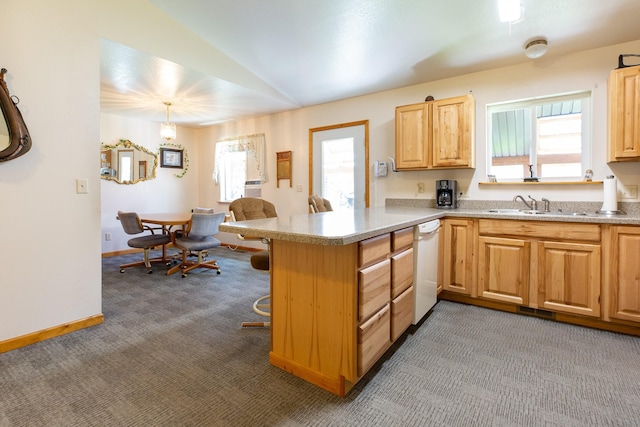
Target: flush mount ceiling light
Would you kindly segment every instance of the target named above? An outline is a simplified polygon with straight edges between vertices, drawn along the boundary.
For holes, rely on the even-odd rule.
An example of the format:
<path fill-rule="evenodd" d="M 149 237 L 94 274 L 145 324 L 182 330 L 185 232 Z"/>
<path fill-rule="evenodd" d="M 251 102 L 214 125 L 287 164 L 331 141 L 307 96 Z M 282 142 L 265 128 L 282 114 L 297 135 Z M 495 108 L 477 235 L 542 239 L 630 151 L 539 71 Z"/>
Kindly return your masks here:
<path fill-rule="evenodd" d="M 520 0 L 498 0 L 498 5 L 500 21 L 503 22 L 515 23 L 521 20 L 523 16 L 523 9 L 520 3 Z"/>
<path fill-rule="evenodd" d="M 176 125 L 170 122 L 170 113 L 169 108 L 172 103 L 166 102 L 163 103 L 166 105 L 167 118 L 166 122 L 162 123 L 161 126 L 160 133 L 162 138 L 168 141 L 176 138 Z"/>
<path fill-rule="evenodd" d="M 525 54 L 528 58 L 533 59 L 539 58 L 545 54 L 548 48 L 546 39 L 538 39 L 530 42 L 525 46 Z"/>

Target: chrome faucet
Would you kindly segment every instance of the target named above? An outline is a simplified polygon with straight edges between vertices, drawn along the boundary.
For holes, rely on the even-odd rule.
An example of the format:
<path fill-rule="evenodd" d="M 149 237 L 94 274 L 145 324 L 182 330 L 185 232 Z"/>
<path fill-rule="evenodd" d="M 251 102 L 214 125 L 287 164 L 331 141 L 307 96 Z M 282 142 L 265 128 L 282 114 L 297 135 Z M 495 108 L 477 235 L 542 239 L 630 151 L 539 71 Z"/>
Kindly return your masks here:
<path fill-rule="evenodd" d="M 546 212 L 550 212 L 550 200 L 549 200 L 545 198 L 540 199 L 544 202 L 544 211 Z"/>
<path fill-rule="evenodd" d="M 516 195 L 513 199 L 514 203 L 515 202 L 519 199 L 526 205 L 528 209 L 533 210 L 537 210 L 537 200 L 536 200 L 529 195 L 530 196 L 528 196 L 531 201 L 529 204 L 521 195 Z"/>

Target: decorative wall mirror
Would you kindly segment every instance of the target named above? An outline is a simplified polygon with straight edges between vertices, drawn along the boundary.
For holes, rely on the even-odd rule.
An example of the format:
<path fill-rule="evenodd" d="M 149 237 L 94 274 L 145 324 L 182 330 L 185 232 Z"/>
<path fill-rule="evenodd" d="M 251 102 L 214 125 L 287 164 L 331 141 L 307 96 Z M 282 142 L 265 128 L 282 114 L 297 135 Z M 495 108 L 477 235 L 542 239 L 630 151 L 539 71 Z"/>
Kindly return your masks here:
<path fill-rule="evenodd" d="M 157 155 L 143 147 L 137 145 L 128 140 L 120 140 L 117 144 L 113 145 L 101 144 L 100 159 L 100 174 L 102 179 L 114 181 L 120 184 L 132 184 L 156 178 L 157 160 Z"/>
<path fill-rule="evenodd" d="M 31 147 L 31 139 L 27 127 L 17 106 L 19 101 L 17 97 L 12 97 L 9 92 L 4 77 L 7 70 L 3 67 L 0 71 L 0 106 L 2 110 L 2 116 L 0 116 L 0 161 L 7 161 L 18 157 L 26 153 Z"/>

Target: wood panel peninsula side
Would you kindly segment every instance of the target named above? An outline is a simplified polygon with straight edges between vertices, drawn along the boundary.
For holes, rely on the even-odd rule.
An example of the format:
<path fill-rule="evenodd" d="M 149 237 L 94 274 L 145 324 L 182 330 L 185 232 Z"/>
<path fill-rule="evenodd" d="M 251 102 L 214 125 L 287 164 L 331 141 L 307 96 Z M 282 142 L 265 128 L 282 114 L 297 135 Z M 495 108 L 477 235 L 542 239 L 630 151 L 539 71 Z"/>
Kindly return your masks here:
<path fill-rule="evenodd" d="M 270 285 L 271 289 L 271 342 L 269 358 L 270 363 L 324 389 L 344 397 L 410 324 L 406 310 L 413 310 L 413 304 L 401 304 L 394 283 L 395 277 L 390 266 L 398 255 L 400 246 L 405 250 L 413 226 L 442 216 L 443 212 L 435 209 L 421 208 L 378 207 L 372 208 L 297 215 L 222 224 L 220 230 L 244 235 L 269 238 L 271 255 Z M 403 289 L 412 292 L 410 284 L 405 282 Z"/>

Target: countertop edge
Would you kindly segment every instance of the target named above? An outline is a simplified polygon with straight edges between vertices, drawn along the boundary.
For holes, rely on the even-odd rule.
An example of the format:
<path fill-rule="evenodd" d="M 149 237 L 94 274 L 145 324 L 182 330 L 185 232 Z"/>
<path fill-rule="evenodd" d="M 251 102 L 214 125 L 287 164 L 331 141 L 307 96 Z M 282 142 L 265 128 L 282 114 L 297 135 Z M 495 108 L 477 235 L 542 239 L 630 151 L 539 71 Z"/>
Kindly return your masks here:
<path fill-rule="evenodd" d="M 264 238 L 294 242 L 327 246 L 338 246 L 351 244 L 387 233 L 413 226 L 436 219 L 451 218 L 493 219 L 527 221 L 559 222 L 601 224 L 626 225 L 636 226 L 640 225 L 640 217 L 636 215 L 611 215 L 591 214 L 583 216 L 573 216 L 550 213 L 546 213 L 542 215 L 533 215 L 502 213 L 494 213 L 476 209 L 461 209 L 443 210 L 428 208 L 421 209 L 414 207 L 406 207 L 407 217 L 393 222 L 344 235 L 337 236 L 314 234 L 307 232 L 286 231 L 252 227 L 252 221 L 244 221 L 237 223 L 224 223 L 219 226 L 220 231 Z M 320 215 L 331 214 L 331 212 L 308 215 Z M 363 221 L 367 220 L 363 217 Z"/>

